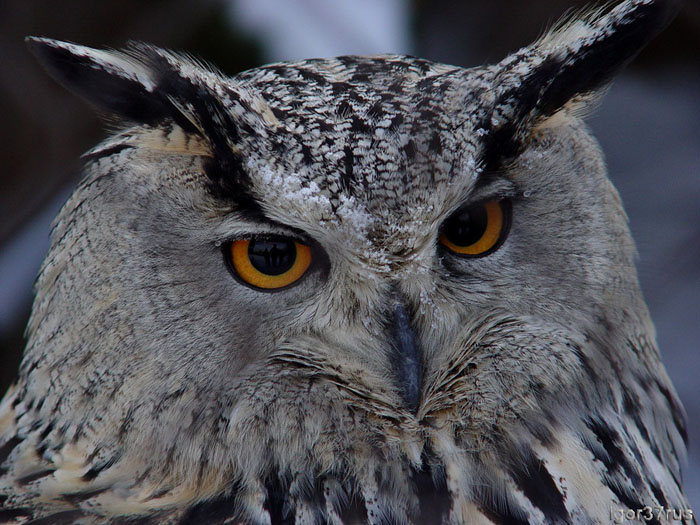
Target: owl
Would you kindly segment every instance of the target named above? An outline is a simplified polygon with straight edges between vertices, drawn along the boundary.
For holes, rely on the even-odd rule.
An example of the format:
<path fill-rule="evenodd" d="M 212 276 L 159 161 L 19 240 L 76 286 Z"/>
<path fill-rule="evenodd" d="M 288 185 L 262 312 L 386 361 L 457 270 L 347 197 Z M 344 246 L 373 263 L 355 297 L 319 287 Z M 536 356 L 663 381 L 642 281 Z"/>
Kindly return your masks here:
<path fill-rule="evenodd" d="M 99 50 L 41 38 L 28 38 L 29 48 L 57 80 L 119 122 L 111 137 L 85 155 L 84 177 L 54 222 L 51 248 L 40 270 L 19 378 L 0 404 L 0 521 L 15 523 L 504 524 L 676 523 L 694 521 L 680 483 L 687 442 L 683 409 L 663 367 L 634 266 L 635 251 L 619 197 L 607 177 L 602 153 L 581 118 L 612 78 L 676 14 L 677 1 L 627 0 L 573 18 L 495 65 L 467 69 L 400 55 L 352 56 L 267 65 L 228 78 L 193 59 L 137 42 L 122 51 Z"/>

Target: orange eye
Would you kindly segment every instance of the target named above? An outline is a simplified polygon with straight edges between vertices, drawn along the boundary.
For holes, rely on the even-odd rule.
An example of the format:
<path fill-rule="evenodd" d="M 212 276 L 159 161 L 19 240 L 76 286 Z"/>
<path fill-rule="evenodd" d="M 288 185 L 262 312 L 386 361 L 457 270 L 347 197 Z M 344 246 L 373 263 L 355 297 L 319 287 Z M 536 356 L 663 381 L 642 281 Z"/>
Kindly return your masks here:
<path fill-rule="evenodd" d="M 298 281 L 308 269 L 312 260 L 310 247 L 287 238 L 279 237 L 277 238 L 256 238 L 237 240 L 230 244 L 230 263 L 237 276 L 243 281 L 253 287 L 266 290 L 274 290 L 284 288 Z"/>
<path fill-rule="evenodd" d="M 457 213 L 445 222 L 440 233 L 439 242 L 458 255 L 470 257 L 478 257 L 488 255 L 497 249 L 502 243 L 506 236 L 509 225 L 510 213 L 510 206 L 507 200 L 493 200 L 472 206 Z"/>

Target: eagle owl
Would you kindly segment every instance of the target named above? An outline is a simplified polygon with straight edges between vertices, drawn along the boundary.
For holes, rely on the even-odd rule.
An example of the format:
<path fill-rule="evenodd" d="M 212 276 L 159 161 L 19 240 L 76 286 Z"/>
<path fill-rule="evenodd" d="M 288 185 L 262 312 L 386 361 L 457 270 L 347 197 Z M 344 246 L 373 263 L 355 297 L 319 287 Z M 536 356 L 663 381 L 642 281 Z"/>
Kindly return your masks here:
<path fill-rule="evenodd" d="M 635 252 L 618 195 L 607 178 L 602 153 L 579 116 L 608 82 L 676 13 L 676 1 L 628 0 L 575 18 L 495 65 L 466 69 L 404 56 L 348 56 L 268 65 L 227 78 L 192 59 L 141 43 L 113 52 L 35 37 L 27 40 L 32 51 L 55 78 L 121 123 L 110 138 L 86 154 L 84 177 L 54 222 L 51 248 L 40 271 L 20 376 L 0 405 L 0 520 L 21 523 L 98 523 L 403 524 L 602 523 L 630 521 L 665 523 L 694 520 L 680 484 L 686 437 L 684 412 L 661 362 L 634 268 Z"/>

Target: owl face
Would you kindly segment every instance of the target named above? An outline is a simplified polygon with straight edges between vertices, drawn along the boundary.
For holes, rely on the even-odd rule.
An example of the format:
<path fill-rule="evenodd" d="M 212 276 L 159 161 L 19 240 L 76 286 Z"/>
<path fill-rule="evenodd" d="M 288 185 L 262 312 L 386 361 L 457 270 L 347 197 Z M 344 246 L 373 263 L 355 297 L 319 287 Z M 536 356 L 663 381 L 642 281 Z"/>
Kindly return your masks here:
<path fill-rule="evenodd" d="M 238 136 L 236 147 L 221 145 L 224 154 L 201 142 L 186 146 L 180 129 L 127 131 L 135 145 L 120 152 L 119 175 L 108 182 L 118 186 L 104 193 L 120 195 L 113 221 L 148 224 L 146 246 L 122 259 L 144 263 L 127 273 L 139 278 L 165 272 L 160 292 L 170 294 L 170 281 L 190 287 L 168 300 L 177 305 L 180 297 L 196 298 L 197 317 L 216 315 L 206 323 L 224 337 L 210 344 L 226 363 L 220 388 L 228 388 L 230 372 L 265 360 L 285 340 L 316 336 L 330 352 L 372 368 L 390 388 L 401 390 L 401 373 L 395 370 L 396 345 L 392 333 L 394 307 L 398 304 L 406 311 L 416 343 L 421 375 L 440 369 L 444 348 L 460 347 L 469 331 L 463 327 L 504 312 L 535 317 L 548 322 L 597 323 L 595 314 L 606 306 L 600 292 L 635 286 L 631 244 L 617 198 L 608 182 L 598 148 L 578 118 L 562 113 L 545 119 L 532 129 L 515 158 L 496 161 L 500 145 L 489 138 L 496 132 L 484 109 L 490 103 L 489 69 L 468 71 L 396 57 L 303 62 L 265 67 L 230 80 L 214 79 L 222 100 L 210 101 L 221 122 L 216 129 L 225 143 Z M 184 337 L 172 329 L 172 316 L 190 317 L 189 308 L 161 308 L 156 324 L 164 328 L 154 339 Z M 244 126 L 234 120 L 236 103 L 248 107 Z M 302 98 L 297 95 L 300 79 L 317 78 Z M 192 339 L 191 352 L 201 355 L 200 333 Z M 148 304 L 158 295 L 146 286 L 150 300 L 140 297 L 137 304 Z M 130 295 L 140 296 L 145 283 L 136 282 Z M 255 94 L 240 102 L 231 102 L 235 93 Z M 181 360 L 182 345 L 173 343 L 174 357 Z M 151 325 L 150 312 L 137 315 Z M 339 92 L 329 102 L 324 90 Z M 220 361 L 205 376 L 219 373 Z M 477 86 L 464 94 L 463 85 Z"/>
<path fill-rule="evenodd" d="M 166 385 L 193 359 L 195 372 L 215 382 L 216 399 L 231 388 L 233 376 L 265 366 L 282 345 L 304 338 L 325 351 L 325 359 L 345 361 L 373 373 L 396 405 L 414 414 L 422 401 L 418 385 L 444 368 L 445 349 L 463 348 L 474 327 L 492 316 L 531 316 L 540 323 L 571 323 L 592 331 L 606 304 L 600 291 L 615 294 L 622 280 L 636 288 L 631 245 L 615 192 L 609 185 L 598 148 L 578 118 L 561 113 L 536 124 L 514 158 L 497 162 L 499 144 L 489 138 L 496 132 L 484 109 L 489 103 L 489 69 L 467 71 L 394 56 L 305 62 L 261 68 L 232 80 L 212 78 L 219 99 L 211 99 L 207 117 L 217 117 L 216 138 L 208 143 L 187 135 L 181 127 L 131 128 L 88 155 L 97 173 L 115 173 L 87 187 L 85 200 L 100 202 L 110 225 L 102 237 L 124 246 L 117 272 L 132 325 L 147 362 L 155 352 L 162 358 L 159 382 Z M 407 372 L 397 341 L 396 308 L 406 315 L 403 325 L 415 365 Z M 300 79 L 316 78 L 302 99 L 298 94 Z M 248 108 L 242 124 L 236 120 L 236 103 Z M 323 90 L 339 92 L 329 101 Z M 238 91 L 249 97 L 235 102 Z"/>
<path fill-rule="evenodd" d="M 401 56 L 349 57 L 270 65 L 227 78 L 172 53 L 144 45 L 112 53 L 34 38 L 29 46 L 57 78 L 94 103 L 125 120 L 124 128 L 86 155 L 86 176 L 56 220 L 53 245 L 40 274 L 28 345 L 5 434 L 35 429 L 31 444 L 47 473 L 34 480 L 32 494 L 13 492 L 23 466 L 0 489 L 49 513 L 54 500 L 69 490 L 55 483 L 56 472 L 81 499 L 72 508 L 105 516 L 153 515 L 195 519 L 204 511 L 264 524 L 293 516 L 300 524 L 351 519 L 465 523 L 479 516 L 546 521 L 605 518 L 608 509 L 591 509 L 581 494 L 644 506 L 649 500 L 684 503 L 677 475 L 684 430 L 682 411 L 666 378 L 657 379 L 660 362 L 633 265 L 634 251 L 619 198 L 609 182 L 600 150 L 576 112 L 670 17 L 669 5 L 639 0 L 567 26 L 494 65 L 468 70 Z"/>

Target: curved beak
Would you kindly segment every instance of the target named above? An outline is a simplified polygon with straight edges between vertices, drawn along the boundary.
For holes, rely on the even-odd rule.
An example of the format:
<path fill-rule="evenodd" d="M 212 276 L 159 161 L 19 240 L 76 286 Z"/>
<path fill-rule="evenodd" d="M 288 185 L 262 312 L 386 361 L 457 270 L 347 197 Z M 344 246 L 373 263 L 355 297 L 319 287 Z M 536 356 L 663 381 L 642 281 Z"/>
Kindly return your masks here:
<path fill-rule="evenodd" d="M 396 355 L 395 370 L 400 392 L 405 405 L 412 413 L 416 413 L 420 401 L 423 379 L 423 371 L 422 352 L 412 326 L 410 316 L 402 302 L 397 302 L 393 307 L 393 319 L 391 328 L 393 345 Z"/>

